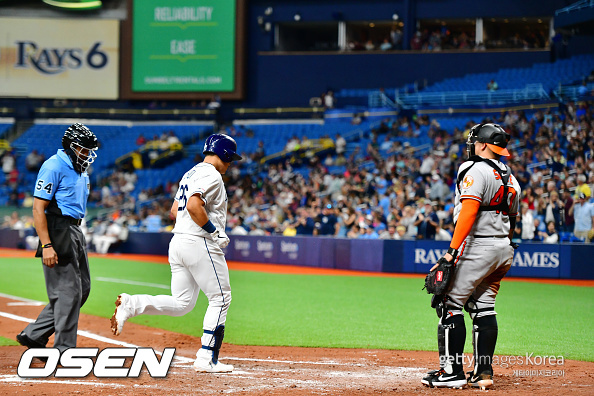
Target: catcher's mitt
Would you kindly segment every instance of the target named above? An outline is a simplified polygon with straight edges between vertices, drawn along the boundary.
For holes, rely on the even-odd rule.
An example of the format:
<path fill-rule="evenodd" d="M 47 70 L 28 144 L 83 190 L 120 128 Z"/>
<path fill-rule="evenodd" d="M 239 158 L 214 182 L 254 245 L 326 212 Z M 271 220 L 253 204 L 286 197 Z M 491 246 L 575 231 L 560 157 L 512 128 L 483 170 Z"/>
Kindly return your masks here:
<path fill-rule="evenodd" d="M 425 279 L 425 287 L 428 294 L 443 295 L 447 292 L 454 274 L 455 269 L 455 265 L 454 263 L 455 257 L 450 261 L 446 260 L 445 257 L 441 257 L 437 262 L 438 266 L 427 275 Z"/>

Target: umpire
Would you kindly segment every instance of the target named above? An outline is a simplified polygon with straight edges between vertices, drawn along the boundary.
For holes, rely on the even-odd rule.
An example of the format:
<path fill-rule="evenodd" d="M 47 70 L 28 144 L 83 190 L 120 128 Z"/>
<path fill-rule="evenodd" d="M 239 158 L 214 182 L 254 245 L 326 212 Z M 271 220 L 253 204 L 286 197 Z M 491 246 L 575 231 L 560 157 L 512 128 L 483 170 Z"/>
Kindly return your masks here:
<path fill-rule="evenodd" d="M 43 163 L 38 175 L 34 190 L 33 217 L 39 241 L 36 257 L 42 257 L 45 280 L 49 303 L 40 314 L 35 322 L 28 325 L 16 338 L 20 344 L 29 348 L 45 348 L 51 335 L 55 332 L 54 347 L 62 351 L 76 346 L 78 321 L 81 306 L 85 303 L 90 291 L 90 278 L 85 239 L 79 226 L 85 214 L 90 188 L 89 178 L 86 169 L 95 160 L 98 143 L 96 136 L 83 124 L 75 123 L 66 130 L 62 140 L 63 148 Z"/>

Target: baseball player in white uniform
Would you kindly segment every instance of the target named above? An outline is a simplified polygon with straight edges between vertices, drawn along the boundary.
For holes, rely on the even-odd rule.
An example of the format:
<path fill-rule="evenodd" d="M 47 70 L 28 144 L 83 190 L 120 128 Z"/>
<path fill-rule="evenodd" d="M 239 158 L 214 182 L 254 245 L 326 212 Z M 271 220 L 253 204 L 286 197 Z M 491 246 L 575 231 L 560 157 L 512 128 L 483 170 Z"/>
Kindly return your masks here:
<path fill-rule="evenodd" d="M 237 152 L 236 142 L 229 135 L 213 134 L 207 138 L 204 148 L 205 160 L 186 172 L 181 180 L 171 211 L 172 215 L 176 218 L 173 237 L 169 246 L 169 260 L 172 274 L 171 285 L 172 295 L 161 295 L 157 296 L 120 294 L 116 301 L 116 309 L 111 320 L 111 327 L 114 334 L 119 336 L 126 320 L 139 314 L 182 316 L 194 309 L 200 289 L 207 296 L 209 304 L 204 317 L 203 325 L 202 346 L 197 352 L 194 367 L 197 372 L 232 372 L 233 366 L 218 361 L 219 352 L 224 335 L 226 316 L 231 300 L 231 292 L 228 269 L 222 249 L 228 245 L 229 239 L 225 233 L 227 206 L 227 196 L 221 175 L 226 172 L 232 161 L 243 159 Z"/>
<path fill-rule="evenodd" d="M 440 369 L 430 372 L 422 380 L 423 384 L 433 387 L 459 388 L 467 385 L 484 389 L 493 386 L 492 361 L 496 343 L 498 330 L 494 307 L 501 280 L 511 266 L 516 245 L 511 243 L 511 236 L 514 229 L 519 206 L 520 186 L 508 167 L 499 160 L 501 156 L 510 156 L 506 147 L 510 137 L 499 125 L 488 123 L 474 126 L 471 130 L 467 142 L 469 159 L 460 166 L 457 181 L 454 218 L 456 225 L 450 247 L 444 256 L 445 260 L 455 263 L 455 272 L 445 295 L 435 296 L 432 302 L 440 319 L 438 326 L 438 346 L 440 358 Z M 467 311 L 473 323 L 474 368 L 466 379 L 463 369 L 463 352 L 466 334 L 463 309 Z"/>

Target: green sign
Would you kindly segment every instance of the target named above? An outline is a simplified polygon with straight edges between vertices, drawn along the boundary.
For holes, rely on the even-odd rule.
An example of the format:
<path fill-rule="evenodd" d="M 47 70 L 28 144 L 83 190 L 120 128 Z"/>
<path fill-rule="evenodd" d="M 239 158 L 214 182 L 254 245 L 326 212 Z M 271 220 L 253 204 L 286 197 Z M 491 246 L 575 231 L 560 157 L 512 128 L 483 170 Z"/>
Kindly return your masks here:
<path fill-rule="evenodd" d="M 132 92 L 232 92 L 235 87 L 235 44 L 236 0 L 134 0 L 133 7 L 132 80 Z"/>

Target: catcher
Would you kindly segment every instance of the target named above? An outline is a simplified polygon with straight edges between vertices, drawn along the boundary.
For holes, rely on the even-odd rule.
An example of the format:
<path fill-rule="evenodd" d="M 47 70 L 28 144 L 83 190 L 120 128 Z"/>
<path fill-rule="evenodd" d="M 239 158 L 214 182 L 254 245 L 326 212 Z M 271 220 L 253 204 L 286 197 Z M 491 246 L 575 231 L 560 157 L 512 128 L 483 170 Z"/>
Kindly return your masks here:
<path fill-rule="evenodd" d="M 467 142 L 468 160 L 461 165 L 457 176 L 454 219 L 455 229 L 448 251 L 431 270 L 425 281 L 428 292 L 434 294 L 431 305 L 435 308 L 439 318 L 438 331 L 438 347 L 441 369 L 429 372 L 422 380 L 423 384 L 432 387 L 458 388 L 467 385 L 484 389 L 493 386 L 493 374 L 492 363 L 498 332 L 495 308 L 495 300 L 501 281 L 511 266 L 516 245 L 511 243 L 511 236 L 514 229 L 519 206 L 520 186 L 508 167 L 498 160 L 503 156 L 510 156 L 506 147 L 510 137 L 498 124 L 487 123 L 474 126 L 471 130 Z M 463 309 L 467 311 L 473 322 L 473 344 L 474 366 L 467 379 L 463 370 L 463 352 L 466 336 Z"/>

